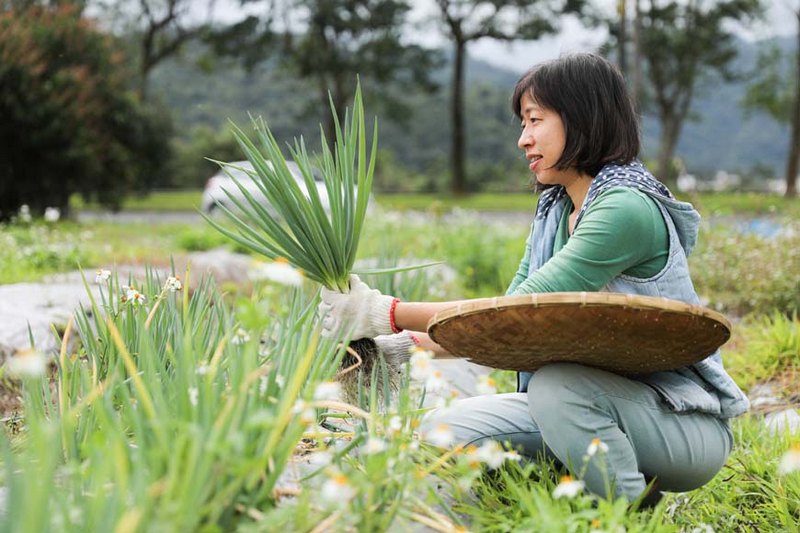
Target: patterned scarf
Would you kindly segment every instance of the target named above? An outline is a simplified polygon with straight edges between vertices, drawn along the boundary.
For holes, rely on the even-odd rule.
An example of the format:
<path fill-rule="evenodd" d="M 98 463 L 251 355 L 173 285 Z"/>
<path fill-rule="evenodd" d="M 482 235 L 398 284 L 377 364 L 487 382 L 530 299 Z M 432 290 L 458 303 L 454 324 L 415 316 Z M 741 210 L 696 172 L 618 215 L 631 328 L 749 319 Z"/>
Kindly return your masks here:
<path fill-rule="evenodd" d="M 626 165 L 609 164 L 603 167 L 592 181 L 585 200 L 576 218 L 575 227 L 591 203 L 598 195 L 607 190 L 616 187 L 627 187 L 637 189 L 643 192 L 670 199 L 675 199 L 667 187 L 651 175 L 639 160 L 635 160 Z M 537 207 L 535 218 L 542 219 L 546 216 L 552 206 L 562 199 L 566 193 L 566 189 L 560 185 L 549 188 L 541 194 Z"/>

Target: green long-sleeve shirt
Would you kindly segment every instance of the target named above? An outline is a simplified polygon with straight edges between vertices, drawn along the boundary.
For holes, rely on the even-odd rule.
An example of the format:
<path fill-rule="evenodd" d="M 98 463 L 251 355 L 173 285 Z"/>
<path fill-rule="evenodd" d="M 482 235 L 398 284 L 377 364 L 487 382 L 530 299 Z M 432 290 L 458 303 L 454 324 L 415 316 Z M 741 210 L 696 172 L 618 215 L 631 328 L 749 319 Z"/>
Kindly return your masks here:
<path fill-rule="evenodd" d="M 599 291 L 612 279 L 622 273 L 639 278 L 652 277 L 665 267 L 668 256 L 668 231 L 660 210 L 654 201 L 641 192 L 631 188 L 617 187 L 602 193 L 591 203 L 571 236 L 568 232 L 569 216 L 573 208 L 569 199 L 560 221 L 554 244 L 554 256 L 531 276 L 527 275 L 529 264 L 529 250 L 525 255 L 511 286 L 509 294 L 518 294 L 572 291 Z"/>

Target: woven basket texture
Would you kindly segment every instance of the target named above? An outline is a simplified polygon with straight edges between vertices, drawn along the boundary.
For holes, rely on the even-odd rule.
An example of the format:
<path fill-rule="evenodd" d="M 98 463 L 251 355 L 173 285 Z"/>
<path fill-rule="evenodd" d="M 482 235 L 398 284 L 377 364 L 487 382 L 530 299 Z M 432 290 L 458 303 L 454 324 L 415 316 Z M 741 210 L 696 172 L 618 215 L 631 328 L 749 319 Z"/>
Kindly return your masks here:
<path fill-rule="evenodd" d="M 553 293 L 503 297 L 467 301 L 435 315 L 428 324 L 428 332 L 432 339 L 454 355 L 494 368 L 521 371 L 533 371 L 552 362 L 568 362 L 586 365 L 625 375 L 643 374 L 674 369 L 693 364 L 710 355 L 730 338 L 731 326 L 725 317 L 715 311 L 673 300 L 616 293 L 582 293 Z"/>

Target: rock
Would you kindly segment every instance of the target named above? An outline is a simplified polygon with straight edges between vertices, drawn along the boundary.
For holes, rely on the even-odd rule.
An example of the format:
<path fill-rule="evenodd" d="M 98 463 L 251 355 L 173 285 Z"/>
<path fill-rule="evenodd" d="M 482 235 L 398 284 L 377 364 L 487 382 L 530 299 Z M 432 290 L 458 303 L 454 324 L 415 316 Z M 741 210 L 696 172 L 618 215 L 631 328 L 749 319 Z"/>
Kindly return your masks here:
<path fill-rule="evenodd" d="M 74 309 L 79 305 L 90 306 L 90 298 L 82 282 L 73 280 L 44 283 L 21 283 L 9 285 L 0 285 L 0 360 L 4 361 L 17 350 L 31 347 L 30 336 L 32 336 L 37 349 L 45 353 L 54 353 L 60 348 L 52 330 L 52 324 L 61 327 L 66 325 Z M 96 298 L 99 298 L 99 287 L 92 284 L 90 288 Z"/>
<path fill-rule="evenodd" d="M 786 409 L 781 411 L 770 413 L 764 419 L 764 423 L 768 430 L 773 434 L 782 433 L 795 433 L 800 432 L 800 412 L 796 409 Z"/>
<path fill-rule="evenodd" d="M 40 283 L 23 283 L 0 285 L 0 363 L 19 349 L 29 348 L 31 335 L 37 350 L 51 354 L 58 351 L 59 346 L 52 327 L 64 328 L 77 306 L 91 307 L 90 299 L 80 271 L 51 275 Z M 203 277 L 210 274 L 220 283 L 229 281 L 237 283 L 247 283 L 247 273 L 253 262 L 251 257 L 220 248 L 211 251 L 192 253 L 174 260 L 176 272 L 183 274 L 188 263 L 191 267 L 190 286 L 195 287 Z M 125 283 L 129 279 L 140 281 L 146 277 L 146 267 L 142 265 L 126 265 L 115 268 L 121 283 Z M 96 299 L 100 299 L 100 287 L 94 283 L 95 268 L 84 270 L 90 291 Z M 164 280 L 170 274 L 170 268 L 154 267 Z"/>

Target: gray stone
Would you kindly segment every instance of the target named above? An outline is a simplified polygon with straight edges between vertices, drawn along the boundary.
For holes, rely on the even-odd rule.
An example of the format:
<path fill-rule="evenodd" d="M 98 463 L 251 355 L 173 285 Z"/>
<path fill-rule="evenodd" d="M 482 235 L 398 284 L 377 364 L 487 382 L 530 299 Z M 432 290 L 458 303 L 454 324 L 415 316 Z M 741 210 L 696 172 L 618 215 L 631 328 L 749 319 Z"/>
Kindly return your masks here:
<path fill-rule="evenodd" d="M 31 348 L 31 335 L 37 349 L 45 353 L 55 353 L 59 347 L 52 327 L 64 328 L 75 310 L 81 305 L 88 308 L 92 304 L 80 271 L 51 275 L 42 282 L 0 285 L 0 363 L 19 349 Z M 191 266 L 190 286 L 195 286 L 204 275 L 212 275 L 218 283 L 228 281 L 243 283 L 247 281 L 247 273 L 254 260 L 250 257 L 220 248 L 208 251 L 192 253 L 174 260 L 176 272 L 182 274 L 186 269 L 187 264 Z M 115 268 L 121 284 L 131 279 L 141 282 L 146 276 L 146 267 L 139 265 L 128 265 Z M 84 271 L 89 289 L 96 299 L 100 299 L 100 287 L 94 283 L 95 267 Z M 155 268 L 163 280 L 171 273 L 168 268 Z"/>
<path fill-rule="evenodd" d="M 22 283 L 7 285 L 0 285 L 0 357 L 2 361 L 19 349 L 31 348 L 30 337 L 32 336 L 37 349 L 45 353 L 57 352 L 59 346 L 52 329 L 53 325 L 57 327 L 65 327 L 74 309 L 79 305 L 90 306 L 90 301 L 88 293 L 82 282 L 72 279 L 65 281 L 53 281 L 46 283 Z M 89 289 L 99 298 L 99 287 L 92 284 Z"/>
<path fill-rule="evenodd" d="M 797 409 L 786 409 L 784 410 L 771 413 L 765 416 L 764 423 L 768 430 L 773 434 L 784 433 L 795 433 L 800 432 L 800 414 Z"/>

